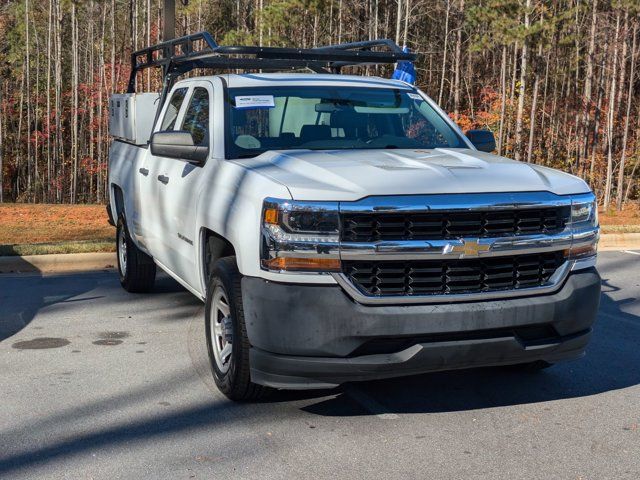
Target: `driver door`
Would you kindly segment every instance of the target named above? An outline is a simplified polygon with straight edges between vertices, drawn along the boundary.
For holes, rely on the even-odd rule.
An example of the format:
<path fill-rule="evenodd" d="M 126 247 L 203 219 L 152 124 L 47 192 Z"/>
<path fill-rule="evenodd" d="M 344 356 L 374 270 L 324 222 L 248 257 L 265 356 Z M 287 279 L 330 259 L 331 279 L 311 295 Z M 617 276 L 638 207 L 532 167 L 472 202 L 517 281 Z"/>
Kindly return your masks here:
<path fill-rule="evenodd" d="M 196 290 L 200 289 L 200 280 L 196 249 L 198 245 L 197 204 L 200 193 L 205 187 L 205 170 L 208 165 L 208 160 L 201 163 L 176 158 L 163 161 L 163 170 L 167 183 L 161 185 L 164 199 L 163 205 L 164 219 L 162 236 L 165 242 L 166 256 L 163 262 L 170 271 Z M 210 123 L 212 119 L 211 110 L 213 102 L 213 86 L 209 81 L 190 81 L 190 87 L 183 111 L 177 120 L 175 130 L 190 132 L 194 145 L 208 148 L 210 157 L 212 150 L 212 136 L 213 130 Z"/>
<path fill-rule="evenodd" d="M 144 204 L 146 230 L 147 234 L 146 242 L 154 259 L 166 266 L 170 254 L 168 247 L 169 239 L 166 238 L 169 220 L 171 200 L 168 195 L 166 179 L 167 173 L 177 160 L 165 157 L 153 155 L 150 148 L 144 165 L 141 171 L 146 177 L 146 183 L 147 187 L 143 193 L 141 200 Z M 189 87 L 181 86 L 173 90 L 161 114 L 160 119 L 154 131 L 165 131 L 176 130 L 185 110 Z"/>

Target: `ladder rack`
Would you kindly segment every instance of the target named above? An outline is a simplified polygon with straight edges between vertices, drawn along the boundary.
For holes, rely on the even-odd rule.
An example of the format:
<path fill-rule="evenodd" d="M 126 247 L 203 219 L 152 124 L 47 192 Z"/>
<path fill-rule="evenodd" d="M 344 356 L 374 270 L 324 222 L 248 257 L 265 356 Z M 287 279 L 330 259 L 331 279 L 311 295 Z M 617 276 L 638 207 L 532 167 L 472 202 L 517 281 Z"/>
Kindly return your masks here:
<path fill-rule="evenodd" d="M 412 61 L 416 58 L 415 54 L 407 53 L 392 41 L 387 39 L 356 42 L 302 49 L 298 48 L 288 48 L 249 46 L 219 46 L 208 32 L 200 32 L 174 39 L 134 52 L 131 56 L 131 70 L 128 88 L 128 93 L 135 93 L 137 73 L 148 68 L 158 67 L 163 69 L 164 89 L 170 88 L 175 78 L 197 68 L 227 70 L 260 70 L 277 71 L 306 68 L 318 73 L 339 73 L 344 66 L 391 64 L 400 61 Z"/>

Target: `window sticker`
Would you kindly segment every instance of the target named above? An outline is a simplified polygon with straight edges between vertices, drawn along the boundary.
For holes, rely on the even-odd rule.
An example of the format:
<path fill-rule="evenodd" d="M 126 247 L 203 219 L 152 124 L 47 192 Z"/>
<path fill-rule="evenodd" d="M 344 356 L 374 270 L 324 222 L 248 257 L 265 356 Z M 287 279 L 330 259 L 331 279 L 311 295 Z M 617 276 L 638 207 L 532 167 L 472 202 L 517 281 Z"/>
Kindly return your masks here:
<path fill-rule="evenodd" d="M 408 93 L 408 95 L 411 99 L 419 101 L 423 101 L 424 100 L 422 96 L 416 93 Z"/>
<path fill-rule="evenodd" d="M 274 95 L 253 95 L 249 96 L 245 95 L 246 96 L 235 96 L 235 109 L 252 109 L 271 108 L 275 107 Z"/>

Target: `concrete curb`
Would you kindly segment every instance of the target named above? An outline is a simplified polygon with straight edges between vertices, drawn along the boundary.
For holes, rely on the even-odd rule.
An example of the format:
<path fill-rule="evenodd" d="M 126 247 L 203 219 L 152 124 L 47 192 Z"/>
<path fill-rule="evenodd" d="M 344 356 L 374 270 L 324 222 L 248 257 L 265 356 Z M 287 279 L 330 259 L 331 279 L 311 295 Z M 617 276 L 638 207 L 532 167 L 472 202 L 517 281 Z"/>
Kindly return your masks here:
<path fill-rule="evenodd" d="M 89 271 L 99 270 L 112 269 L 117 265 L 116 254 L 112 252 L 102 252 L 98 253 L 56 254 L 46 255 L 12 256 L 0 257 L 0 273 L 30 273 L 34 272 L 47 273 L 55 273 Z"/>
<path fill-rule="evenodd" d="M 80 253 L 76 254 L 62 254 L 0 257 L 0 273 L 30 273 L 34 272 L 47 273 L 57 273 L 102 270 L 116 268 L 117 262 L 115 253 Z M 640 233 L 617 233 L 615 234 L 602 234 L 599 243 L 599 250 L 604 251 L 640 249 Z"/>
<path fill-rule="evenodd" d="M 631 250 L 640 249 L 640 233 L 612 233 L 608 234 L 601 234 L 598 248 L 603 251 L 620 250 Z"/>

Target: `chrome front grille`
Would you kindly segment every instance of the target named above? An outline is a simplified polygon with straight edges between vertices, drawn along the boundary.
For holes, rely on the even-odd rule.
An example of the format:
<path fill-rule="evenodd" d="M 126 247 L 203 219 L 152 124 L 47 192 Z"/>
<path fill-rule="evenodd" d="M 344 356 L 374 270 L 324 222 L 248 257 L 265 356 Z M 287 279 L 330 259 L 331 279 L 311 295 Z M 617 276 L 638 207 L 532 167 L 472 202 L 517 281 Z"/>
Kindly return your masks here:
<path fill-rule="evenodd" d="M 521 289 L 545 285 L 556 271 L 565 261 L 564 254 L 560 251 L 476 259 L 384 261 L 351 261 L 343 262 L 343 272 L 352 284 L 362 293 L 369 296 L 398 296 L 463 294 Z"/>
<path fill-rule="evenodd" d="M 552 234 L 562 231 L 570 220 L 570 206 L 563 205 L 544 208 L 531 208 L 516 210 L 410 212 L 378 213 L 355 213 L 347 212 L 341 216 L 341 241 L 348 242 L 397 241 L 441 239 L 450 239 L 462 237 L 484 238 L 505 235 L 540 234 Z"/>
<path fill-rule="evenodd" d="M 481 301 L 552 293 L 558 290 L 578 261 L 567 257 L 574 245 L 594 241 L 598 234 L 598 227 L 579 232 L 578 242 L 571 220 L 572 203 L 593 201 L 593 194 L 557 195 L 549 192 L 490 193 L 372 196 L 351 202 L 341 202 L 339 206 L 340 222 L 339 253 L 343 270 L 332 274 L 337 283 L 358 303 L 374 305 L 392 305 Z"/>

